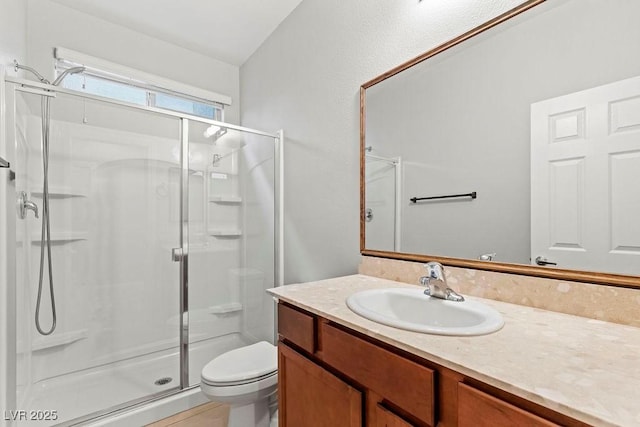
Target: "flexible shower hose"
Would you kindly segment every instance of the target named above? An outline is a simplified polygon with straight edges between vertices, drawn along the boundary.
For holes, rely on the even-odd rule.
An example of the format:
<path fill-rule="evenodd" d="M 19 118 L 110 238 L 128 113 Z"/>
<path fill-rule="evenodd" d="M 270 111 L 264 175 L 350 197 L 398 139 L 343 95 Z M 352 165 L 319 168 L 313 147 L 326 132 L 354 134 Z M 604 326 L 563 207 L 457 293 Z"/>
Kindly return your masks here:
<path fill-rule="evenodd" d="M 43 201 L 42 218 L 39 281 L 36 306 L 35 319 L 36 330 L 42 335 L 49 335 L 54 332 L 57 323 L 57 319 L 52 268 L 50 223 L 49 214 L 49 191 L 48 187 L 49 147 L 50 123 L 50 98 L 46 96 L 41 100 L 42 112 L 42 141 L 43 179 Z M 45 245 L 47 252 L 49 287 L 52 313 L 52 324 L 49 330 L 43 330 L 40 324 L 40 309 L 42 297 L 44 272 L 45 254 Z"/>

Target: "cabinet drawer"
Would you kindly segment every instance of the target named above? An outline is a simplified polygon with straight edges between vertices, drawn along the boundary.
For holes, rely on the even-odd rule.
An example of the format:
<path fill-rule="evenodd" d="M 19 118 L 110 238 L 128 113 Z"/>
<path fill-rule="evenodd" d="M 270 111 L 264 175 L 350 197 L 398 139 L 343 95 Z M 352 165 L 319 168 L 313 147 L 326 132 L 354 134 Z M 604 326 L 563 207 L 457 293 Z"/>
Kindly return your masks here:
<path fill-rule="evenodd" d="M 278 306 L 278 333 L 284 339 L 310 353 L 315 352 L 315 326 L 316 322 L 314 316 L 290 307 L 279 303 Z"/>
<path fill-rule="evenodd" d="M 539 427 L 550 427 L 559 425 L 531 413 L 495 397 L 480 391 L 460 382 L 458 385 L 458 427 L 509 427 L 516 426 Z"/>
<path fill-rule="evenodd" d="M 355 381 L 383 396 L 387 400 L 422 422 L 431 425 L 435 425 L 434 406 L 434 371 L 350 334 L 329 324 L 322 322 L 319 327 L 322 346 L 322 357 L 325 363 L 346 374 Z"/>

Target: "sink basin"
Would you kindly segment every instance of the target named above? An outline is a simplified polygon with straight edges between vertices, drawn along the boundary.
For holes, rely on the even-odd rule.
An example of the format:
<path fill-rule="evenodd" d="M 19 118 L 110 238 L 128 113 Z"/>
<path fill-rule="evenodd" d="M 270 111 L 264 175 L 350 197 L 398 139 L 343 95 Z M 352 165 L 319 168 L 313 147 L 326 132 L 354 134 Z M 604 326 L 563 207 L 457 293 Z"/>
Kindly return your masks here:
<path fill-rule="evenodd" d="M 424 289 L 420 288 L 413 289 L 405 288 L 389 288 L 362 291 L 354 294 L 347 298 L 346 302 L 348 307 L 357 314 L 375 322 L 405 330 L 440 335 L 467 336 L 488 334 L 499 330 L 504 324 L 501 314 L 494 309 L 482 303 L 467 300 L 460 302 L 449 301 L 431 297 L 424 294 Z"/>

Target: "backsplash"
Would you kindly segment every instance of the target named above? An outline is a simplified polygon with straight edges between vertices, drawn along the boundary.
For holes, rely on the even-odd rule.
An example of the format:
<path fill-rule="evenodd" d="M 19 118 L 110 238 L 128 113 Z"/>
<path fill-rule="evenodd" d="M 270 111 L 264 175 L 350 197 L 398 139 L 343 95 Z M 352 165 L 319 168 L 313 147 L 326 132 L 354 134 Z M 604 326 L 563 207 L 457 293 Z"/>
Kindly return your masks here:
<path fill-rule="evenodd" d="M 640 290 L 568 281 L 453 267 L 446 267 L 445 271 L 448 283 L 455 291 L 462 294 L 500 301 L 616 323 L 640 327 Z M 362 256 L 358 273 L 412 284 L 419 284 L 419 278 L 425 274 L 423 263 Z"/>

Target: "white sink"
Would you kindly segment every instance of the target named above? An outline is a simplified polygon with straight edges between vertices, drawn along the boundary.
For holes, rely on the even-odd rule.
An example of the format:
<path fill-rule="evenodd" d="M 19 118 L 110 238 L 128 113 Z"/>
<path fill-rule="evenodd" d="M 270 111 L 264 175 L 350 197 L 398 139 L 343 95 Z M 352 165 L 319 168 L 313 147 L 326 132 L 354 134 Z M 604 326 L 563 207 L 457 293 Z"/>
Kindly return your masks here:
<path fill-rule="evenodd" d="M 347 306 L 355 313 L 370 320 L 397 328 L 411 331 L 442 335 L 462 336 L 481 335 L 491 333 L 500 329 L 504 324 L 501 314 L 494 309 L 482 303 L 467 300 L 460 302 L 449 301 L 424 295 L 424 288 L 411 289 L 407 288 L 389 288 L 362 291 L 352 295 L 346 300 Z"/>

